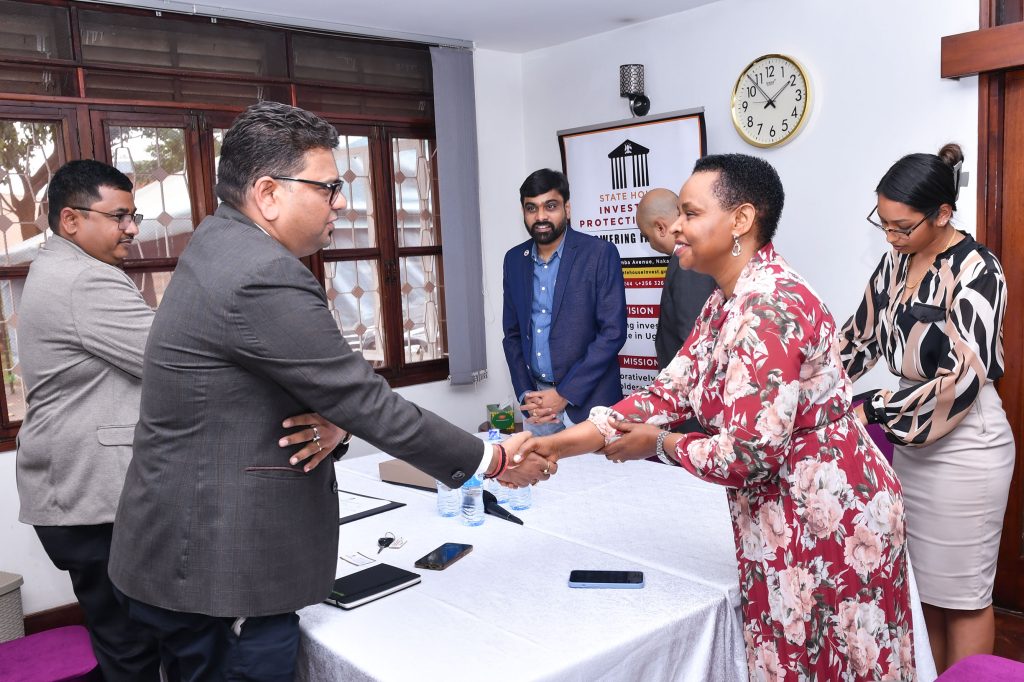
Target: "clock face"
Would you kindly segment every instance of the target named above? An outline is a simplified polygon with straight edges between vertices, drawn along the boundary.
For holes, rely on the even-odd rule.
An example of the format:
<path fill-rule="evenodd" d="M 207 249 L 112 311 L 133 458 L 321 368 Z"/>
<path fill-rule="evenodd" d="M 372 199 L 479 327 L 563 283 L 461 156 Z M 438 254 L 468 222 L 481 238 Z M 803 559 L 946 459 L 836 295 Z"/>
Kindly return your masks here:
<path fill-rule="evenodd" d="M 742 72 L 733 90 L 732 103 L 732 116 L 734 124 L 743 139 L 754 146 L 769 147 L 779 145 L 791 139 L 800 128 L 809 112 L 810 95 L 809 84 L 803 70 L 796 61 L 786 56 L 774 54 L 757 58 Z"/>

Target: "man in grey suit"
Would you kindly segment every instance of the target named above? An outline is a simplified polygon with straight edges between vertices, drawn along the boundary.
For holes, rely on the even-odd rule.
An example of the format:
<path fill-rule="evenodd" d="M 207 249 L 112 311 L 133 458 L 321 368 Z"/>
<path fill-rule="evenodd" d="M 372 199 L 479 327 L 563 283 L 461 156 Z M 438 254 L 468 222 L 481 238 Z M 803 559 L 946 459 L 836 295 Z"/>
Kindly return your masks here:
<path fill-rule="evenodd" d="M 325 600 L 332 588 L 338 555 L 338 485 L 331 465 L 305 471 L 286 462 L 267 442 L 283 415 L 311 409 L 384 451 L 405 460 L 452 487 L 459 487 L 476 473 L 500 474 L 512 483 L 533 483 L 553 475 L 556 466 L 536 457 L 503 474 L 503 452 L 396 395 L 360 355 L 353 353 L 337 328 L 320 283 L 299 259 L 329 244 L 332 224 L 346 204 L 332 151 L 339 141 L 331 125 L 306 111 L 266 101 L 244 111 L 224 137 L 218 174 L 219 209 L 202 222 L 182 255 L 155 318 L 145 353 L 140 421 L 115 526 L 110 568 L 112 581 L 127 597 L 132 618 L 150 628 L 177 658 L 183 680 L 230 679 L 291 680 L 299 642 L 297 609 Z M 515 450 L 528 433 L 506 444 Z"/>
<path fill-rule="evenodd" d="M 19 436 L 17 476 L 22 522 L 32 524 L 47 554 L 57 568 L 68 571 L 87 626 L 98 663 L 106 680 L 158 680 L 157 642 L 131 622 L 116 596 L 107 571 L 115 513 L 132 450 L 133 433 L 138 419 L 144 349 L 154 314 L 121 266 L 132 250 L 143 217 L 136 212 L 130 179 L 114 168 L 91 159 L 67 162 L 54 175 L 48 186 L 49 222 L 54 234 L 39 250 L 25 283 L 19 311 L 20 359 L 27 390 L 27 411 Z M 325 450 L 334 447 L 345 433 L 312 413 L 287 418 L 283 427 L 316 425 Z M 285 447 L 308 442 L 294 457 L 313 467 L 321 457 L 303 429 L 281 439 Z"/>
<path fill-rule="evenodd" d="M 136 214 L 130 179 L 116 169 L 93 160 L 71 161 L 56 172 L 48 186 L 49 224 L 54 233 L 38 251 L 24 285 L 18 323 L 20 360 L 27 391 L 27 411 L 18 437 L 17 472 L 21 522 L 33 525 L 43 547 L 57 568 L 68 571 L 88 629 L 95 654 L 106 681 L 157 680 L 159 665 L 156 640 L 133 627 L 116 597 L 106 572 L 114 517 L 123 479 L 132 454 L 131 442 L 138 415 L 143 351 L 153 315 L 136 286 L 120 267 L 128 256 L 142 216 Z"/>

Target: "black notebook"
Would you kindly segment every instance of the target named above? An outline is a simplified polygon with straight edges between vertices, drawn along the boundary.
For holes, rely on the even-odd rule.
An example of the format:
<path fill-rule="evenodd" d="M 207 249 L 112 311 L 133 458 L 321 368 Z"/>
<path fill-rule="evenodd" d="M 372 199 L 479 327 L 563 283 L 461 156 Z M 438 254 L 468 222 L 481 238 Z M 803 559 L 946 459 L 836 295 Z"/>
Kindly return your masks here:
<path fill-rule="evenodd" d="M 379 563 L 355 573 L 336 579 L 332 592 L 326 603 L 345 609 L 350 609 L 411 586 L 421 581 L 420 575 L 383 563 Z"/>

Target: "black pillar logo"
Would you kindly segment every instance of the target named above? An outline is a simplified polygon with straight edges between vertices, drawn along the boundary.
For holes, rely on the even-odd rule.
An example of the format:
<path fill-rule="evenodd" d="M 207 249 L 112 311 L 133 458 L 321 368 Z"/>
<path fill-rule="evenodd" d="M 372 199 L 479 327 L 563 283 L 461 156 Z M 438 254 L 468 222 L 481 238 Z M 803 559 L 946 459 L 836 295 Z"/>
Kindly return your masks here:
<path fill-rule="evenodd" d="M 650 149 L 627 139 L 608 154 L 610 160 L 612 185 L 613 189 L 624 189 L 627 185 L 627 157 L 632 165 L 632 186 L 637 187 L 645 187 L 649 185 L 648 156 Z"/>

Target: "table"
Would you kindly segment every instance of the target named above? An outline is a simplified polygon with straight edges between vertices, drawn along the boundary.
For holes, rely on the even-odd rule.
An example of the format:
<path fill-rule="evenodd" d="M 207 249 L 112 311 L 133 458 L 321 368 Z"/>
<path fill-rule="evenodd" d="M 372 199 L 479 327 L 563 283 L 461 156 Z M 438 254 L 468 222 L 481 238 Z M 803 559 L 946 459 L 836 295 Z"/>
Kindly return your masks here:
<path fill-rule="evenodd" d="M 341 489 L 403 502 L 407 506 L 340 526 L 341 554 L 361 551 L 376 558 L 376 539 L 389 531 L 408 539 L 402 550 L 384 550 L 379 559 L 423 575 L 421 584 L 349 612 L 319 604 L 300 610 L 302 635 L 298 679 L 400 682 L 416 680 L 745 680 L 746 671 L 732 530 L 724 488 L 698 480 L 683 470 L 649 462 L 616 465 L 600 457 L 585 456 L 561 461 L 558 475 L 533 489 L 534 507 L 516 514 L 526 523 L 523 527 L 488 515 L 483 526 L 470 528 L 436 514 L 434 494 L 379 482 L 377 466 L 387 455 L 371 455 L 336 464 Z M 571 569 L 643 570 L 647 587 L 639 590 L 579 590 L 565 585 Z M 440 573 L 413 568 L 414 560 L 446 541 L 474 544 L 473 553 Z M 915 587 L 913 593 L 919 679 L 935 679 Z M 339 559 L 338 576 L 359 569 Z"/>

